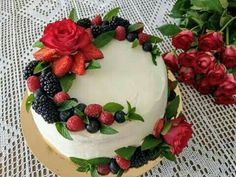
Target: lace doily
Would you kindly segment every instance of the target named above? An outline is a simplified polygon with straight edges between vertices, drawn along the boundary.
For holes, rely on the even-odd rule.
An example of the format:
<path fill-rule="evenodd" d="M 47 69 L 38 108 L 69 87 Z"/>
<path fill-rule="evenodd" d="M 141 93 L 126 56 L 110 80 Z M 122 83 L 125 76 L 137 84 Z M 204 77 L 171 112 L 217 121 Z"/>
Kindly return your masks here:
<path fill-rule="evenodd" d="M 7 177 L 46 177 L 57 176 L 44 166 L 34 157 L 24 141 L 20 127 L 20 106 L 23 95 L 26 88 L 22 75 L 23 69 L 29 61 L 33 59 L 32 54 L 33 50 L 32 45 L 39 37 L 42 32 L 44 26 L 48 23 L 67 16 L 72 7 L 76 7 L 79 17 L 91 17 L 99 13 L 103 13 L 114 7 L 121 7 L 121 15 L 133 22 L 141 21 L 145 23 L 146 32 L 160 35 L 155 29 L 159 26 L 170 21 L 168 14 L 175 1 L 176 0 L 128 0 L 48 0 L 2 0 L 0 3 L 0 39 L 1 43 L 0 52 L 0 135 L 0 176 Z M 214 104 L 213 99 L 209 96 L 202 96 L 192 88 L 181 84 L 180 86 L 183 98 L 184 113 L 189 121 L 193 123 L 194 132 L 194 136 L 185 150 L 177 159 L 176 163 L 164 159 L 160 164 L 142 176 L 155 176 L 170 177 L 174 176 L 189 177 L 193 176 L 198 177 L 204 176 L 211 177 L 221 177 L 236 176 L 236 105 L 226 106 L 218 106 Z M 170 49 L 169 41 L 167 40 L 159 45 L 163 52 Z"/>

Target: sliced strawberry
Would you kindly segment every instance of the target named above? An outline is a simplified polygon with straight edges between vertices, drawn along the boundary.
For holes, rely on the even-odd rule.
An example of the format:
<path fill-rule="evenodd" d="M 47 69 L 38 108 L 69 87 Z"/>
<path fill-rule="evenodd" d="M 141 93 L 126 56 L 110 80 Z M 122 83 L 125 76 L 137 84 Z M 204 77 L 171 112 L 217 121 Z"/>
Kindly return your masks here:
<path fill-rule="evenodd" d="M 33 54 L 35 59 L 39 61 L 45 61 L 49 62 L 54 60 L 56 56 L 56 51 L 55 49 L 47 48 L 49 47 L 45 47 L 37 51 Z"/>
<path fill-rule="evenodd" d="M 66 55 L 67 56 L 64 56 L 60 58 L 59 58 L 52 63 L 52 70 L 54 74 L 58 77 L 62 77 L 63 76 L 71 70 L 72 65 L 72 61 L 71 57 Z"/>
<path fill-rule="evenodd" d="M 88 62 L 94 59 L 100 59 L 104 57 L 102 52 L 97 48 L 96 47 L 95 45 L 91 43 L 92 44 L 87 45 L 83 50 L 82 48 L 82 51 L 85 57 L 85 61 Z"/>
<path fill-rule="evenodd" d="M 88 28 L 85 30 L 89 36 L 89 37 L 92 42 L 93 38 L 92 32 L 91 28 Z"/>
<path fill-rule="evenodd" d="M 83 54 L 79 52 L 80 53 L 77 53 L 74 57 L 74 62 L 72 68 L 72 72 L 79 75 L 83 75 L 85 72 L 85 58 Z"/>

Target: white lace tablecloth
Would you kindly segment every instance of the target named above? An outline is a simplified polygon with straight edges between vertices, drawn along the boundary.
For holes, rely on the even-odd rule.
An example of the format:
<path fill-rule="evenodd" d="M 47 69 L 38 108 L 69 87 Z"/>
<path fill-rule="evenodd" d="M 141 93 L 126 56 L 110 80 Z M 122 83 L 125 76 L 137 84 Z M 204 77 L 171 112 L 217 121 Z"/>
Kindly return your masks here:
<path fill-rule="evenodd" d="M 57 176 L 51 172 L 34 157 L 24 141 L 20 126 L 20 106 L 23 95 L 26 88 L 22 75 L 22 70 L 32 58 L 32 43 L 38 39 L 42 33 L 42 30 L 45 24 L 67 16 L 72 7 L 76 7 L 79 17 L 91 17 L 98 13 L 103 13 L 114 7 L 121 7 L 121 15 L 127 18 L 132 22 L 143 21 L 146 27 L 146 31 L 150 33 L 157 34 L 156 28 L 162 24 L 169 21 L 168 13 L 174 3 L 174 0 L 82 0 L 78 1 L 68 0 L 0 0 L 0 102 L 0 177 L 42 177 Z M 199 177 L 203 176 L 212 177 L 221 177 L 236 176 L 236 105 L 228 106 L 216 106 L 213 102 L 213 98 L 209 96 L 202 96 L 193 89 L 188 86 L 180 85 L 181 91 L 183 96 L 184 112 L 188 120 L 193 123 L 194 133 L 194 137 L 190 142 L 188 148 L 178 157 L 176 162 L 172 162 L 165 160 L 143 176 L 182 177 Z M 170 47 L 169 42 L 166 41 L 160 45 L 162 51 L 167 51 Z"/>

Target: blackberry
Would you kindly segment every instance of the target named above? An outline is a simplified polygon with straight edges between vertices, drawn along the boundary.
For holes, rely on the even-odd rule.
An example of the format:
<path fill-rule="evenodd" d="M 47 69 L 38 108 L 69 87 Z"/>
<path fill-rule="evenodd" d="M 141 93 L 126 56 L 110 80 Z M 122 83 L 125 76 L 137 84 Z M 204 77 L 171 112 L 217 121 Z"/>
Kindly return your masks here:
<path fill-rule="evenodd" d="M 94 39 L 95 38 L 102 33 L 102 27 L 97 25 L 93 25 L 91 28 Z"/>
<path fill-rule="evenodd" d="M 142 166 L 148 162 L 147 157 L 146 159 L 145 153 L 141 151 L 141 147 L 138 147 L 133 155 L 131 159 L 131 167 L 133 167 L 137 168 Z"/>
<path fill-rule="evenodd" d="M 138 36 L 136 32 L 130 32 L 132 33 L 128 33 L 126 37 L 126 38 L 129 42 L 133 42 Z"/>
<path fill-rule="evenodd" d="M 41 88 L 37 89 L 34 93 L 34 97 L 36 97 L 36 98 L 44 94 Z"/>
<path fill-rule="evenodd" d="M 119 24 L 116 17 L 113 17 L 109 24 L 109 25 L 113 31 L 114 30 L 115 30 L 118 25 L 119 27 Z"/>
<path fill-rule="evenodd" d="M 105 32 L 111 31 L 113 29 L 109 26 L 111 25 L 102 25 L 101 27 L 102 33 Z"/>
<path fill-rule="evenodd" d="M 43 117 L 46 122 L 50 123 L 54 123 L 58 121 L 59 121 L 59 113 L 55 104 L 51 99 L 46 96 L 47 95 L 41 94 L 43 95 L 38 96 L 35 100 L 32 105 L 32 107 L 35 111 L 37 113 Z"/>
<path fill-rule="evenodd" d="M 58 79 L 57 78 L 51 71 L 46 71 L 48 72 L 43 72 L 40 77 L 40 83 L 42 88 L 46 94 L 50 97 L 52 97 L 57 93 L 61 91 L 61 87 Z"/>
<path fill-rule="evenodd" d="M 62 122 L 66 122 L 74 113 L 74 110 L 72 109 L 64 111 L 63 111 L 59 113 L 59 117 Z"/>
<path fill-rule="evenodd" d="M 82 18 L 84 19 L 79 19 L 77 22 L 78 25 L 81 26 L 85 28 L 89 28 L 91 26 L 91 22 L 89 18 Z"/>
<path fill-rule="evenodd" d="M 25 68 L 23 72 L 23 77 L 26 81 L 28 78 L 29 77 L 33 75 L 33 71 L 36 66 L 39 62 L 35 60 L 30 62 L 29 62 L 27 66 Z"/>
<path fill-rule="evenodd" d="M 144 151 L 145 156 L 147 160 L 155 160 L 158 156 L 159 158 L 160 153 L 160 149 L 159 148 L 155 148 L 153 149 L 152 149 Z"/>
<path fill-rule="evenodd" d="M 144 51 L 149 52 L 152 50 L 152 44 L 149 42 L 145 42 L 142 47 Z"/>
<path fill-rule="evenodd" d="M 130 24 L 128 20 L 122 18 L 117 16 L 115 16 L 115 18 L 114 16 L 110 22 L 110 25 L 112 29 L 116 29 L 117 26 L 122 26 L 127 30 Z"/>

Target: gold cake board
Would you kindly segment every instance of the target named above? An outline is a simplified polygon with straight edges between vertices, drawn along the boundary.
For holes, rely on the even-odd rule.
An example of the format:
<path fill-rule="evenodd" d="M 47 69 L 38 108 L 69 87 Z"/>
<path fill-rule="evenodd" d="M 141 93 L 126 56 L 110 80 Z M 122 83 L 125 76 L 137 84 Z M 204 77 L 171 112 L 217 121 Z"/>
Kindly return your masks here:
<path fill-rule="evenodd" d="M 21 116 L 21 126 L 23 134 L 23 135 L 28 146 L 39 161 L 56 174 L 61 177 L 90 177 L 90 173 L 84 173 L 78 172 L 76 171 L 77 167 L 77 165 L 72 162 L 71 162 L 69 158 L 64 156 L 58 152 L 57 151 L 56 149 L 47 143 L 38 130 L 38 129 L 34 121 L 31 113 L 26 111 L 25 102 L 26 104 L 27 94 L 25 94 L 22 102 L 21 111 L 20 118 Z M 153 161 L 149 161 L 149 163 L 139 168 L 132 168 L 123 174 L 123 177 L 136 177 L 141 175 L 148 171 L 158 164 L 162 159 L 163 158 L 157 158 L 157 159 Z M 178 112 L 182 111 L 182 100 L 180 99 L 180 104 Z M 181 99 L 181 97 L 180 92 L 178 86 L 175 90 L 178 96 L 179 94 Z M 172 80 L 174 80 L 174 76 L 170 73 L 169 72 L 168 77 Z M 110 174 L 106 176 L 109 177 L 116 177 L 110 173 Z"/>

